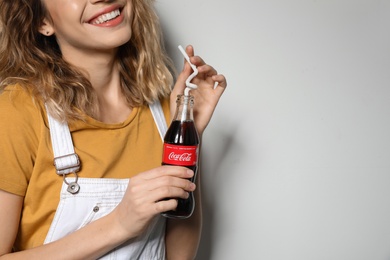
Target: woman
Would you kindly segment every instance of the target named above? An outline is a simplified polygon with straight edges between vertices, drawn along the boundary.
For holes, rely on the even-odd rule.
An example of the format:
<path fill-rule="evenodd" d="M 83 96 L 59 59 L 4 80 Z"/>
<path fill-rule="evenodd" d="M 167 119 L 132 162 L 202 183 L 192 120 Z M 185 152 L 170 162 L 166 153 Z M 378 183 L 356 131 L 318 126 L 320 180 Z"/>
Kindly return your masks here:
<path fill-rule="evenodd" d="M 99 258 L 140 259 L 188 259 L 195 257 L 200 235 L 201 223 L 199 177 L 196 185 L 187 180 L 195 173 L 183 167 L 161 166 L 162 142 L 153 118 L 153 106 L 161 110 L 167 120 L 174 110 L 176 96 L 184 91 L 186 78 L 192 73 L 187 63 L 171 90 L 173 80 L 168 67 L 169 62 L 161 46 L 160 28 L 150 0 L 26 0 L 10 1 L 0 0 L 1 33 L 0 54 L 0 144 L 0 259 L 95 259 Z M 192 92 L 196 99 L 195 116 L 197 131 L 202 135 L 226 86 L 226 79 L 194 53 L 193 48 L 189 45 L 186 50 L 200 73 L 193 81 L 199 88 Z M 58 167 L 60 156 L 56 156 L 56 150 L 53 126 L 49 121 L 65 128 L 69 132 L 71 156 L 77 163 L 64 171 Z M 169 198 L 185 198 L 197 187 L 197 207 L 192 217 L 186 220 L 165 220 L 159 213 L 175 209 L 177 201 Z"/>

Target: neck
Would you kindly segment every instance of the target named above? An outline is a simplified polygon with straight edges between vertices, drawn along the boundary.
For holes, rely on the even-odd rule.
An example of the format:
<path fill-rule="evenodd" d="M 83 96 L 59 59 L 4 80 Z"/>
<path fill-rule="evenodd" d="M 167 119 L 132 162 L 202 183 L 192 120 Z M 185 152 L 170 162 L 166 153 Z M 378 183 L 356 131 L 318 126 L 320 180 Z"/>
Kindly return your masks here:
<path fill-rule="evenodd" d="M 84 52 L 72 53 L 63 52 L 63 55 L 66 60 L 73 65 L 79 68 L 90 81 L 97 95 L 99 104 L 99 111 L 98 120 L 107 123 L 116 123 L 123 122 L 129 115 L 131 111 L 121 90 L 121 83 L 118 65 L 116 58 L 116 51 L 98 52 L 96 51 L 91 53 L 91 51 L 87 52 L 83 51 Z"/>

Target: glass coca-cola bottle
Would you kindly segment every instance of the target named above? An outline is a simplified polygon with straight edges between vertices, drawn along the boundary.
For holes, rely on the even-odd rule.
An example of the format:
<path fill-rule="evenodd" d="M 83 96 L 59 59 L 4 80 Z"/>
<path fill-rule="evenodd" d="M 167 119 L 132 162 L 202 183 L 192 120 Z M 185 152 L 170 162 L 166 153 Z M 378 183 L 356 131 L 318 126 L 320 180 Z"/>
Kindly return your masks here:
<path fill-rule="evenodd" d="M 195 183 L 197 172 L 198 158 L 199 138 L 198 133 L 193 120 L 193 111 L 194 97 L 189 95 L 178 95 L 176 101 L 177 105 L 174 117 L 169 128 L 168 129 L 164 139 L 163 155 L 162 164 L 165 165 L 175 165 L 188 167 L 194 171 L 194 175 L 190 180 Z M 178 198 L 178 205 L 176 209 L 171 211 L 165 212 L 162 215 L 166 217 L 183 219 L 191 216 L 194 210 L 195 204 L 194 196 L 191 191 L 188 199 L 184 199 Z"/>

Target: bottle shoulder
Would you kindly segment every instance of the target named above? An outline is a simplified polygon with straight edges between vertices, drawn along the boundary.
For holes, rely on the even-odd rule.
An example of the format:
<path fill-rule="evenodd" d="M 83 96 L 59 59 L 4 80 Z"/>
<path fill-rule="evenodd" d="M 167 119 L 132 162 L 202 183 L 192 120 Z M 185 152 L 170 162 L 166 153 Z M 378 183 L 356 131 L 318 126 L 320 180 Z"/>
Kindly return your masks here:
<path fill-rule="evenodd" d="M 171 122 L 171 124 L 168 129 L 164 139 L 164 142 L 172 144 L 191 145 L 198 145 L 199 143 L 199 136 L 197 130 L 193 121 L 192 120 L 186 121 L 182 121 L 176 120 Z"/>

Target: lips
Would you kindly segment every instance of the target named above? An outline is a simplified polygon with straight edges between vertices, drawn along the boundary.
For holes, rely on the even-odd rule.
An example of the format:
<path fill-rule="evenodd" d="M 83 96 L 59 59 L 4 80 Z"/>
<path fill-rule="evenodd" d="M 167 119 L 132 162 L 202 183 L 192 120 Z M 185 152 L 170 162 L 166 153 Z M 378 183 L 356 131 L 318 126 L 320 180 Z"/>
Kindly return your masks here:
<path fill-rule="evenodd" d="M 89 21 L 90 24 L 92 24 L 96 25 L 104 23 L 116 18 L 117 17 L 121 15 L 120 9 L 117 9 L 110 12 L 100 15 L 97 17 Z"/>
<path fill-rule="evenodd" d="M 122 10 L 125 7 L 119 4 L 113 4 L 104 8 L 97 12 L 87 20 L 87 23 L 94 25 L 102 25 L 107 23 L 111 21 L 119 16 L 122 16 Z"/>

